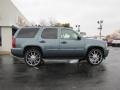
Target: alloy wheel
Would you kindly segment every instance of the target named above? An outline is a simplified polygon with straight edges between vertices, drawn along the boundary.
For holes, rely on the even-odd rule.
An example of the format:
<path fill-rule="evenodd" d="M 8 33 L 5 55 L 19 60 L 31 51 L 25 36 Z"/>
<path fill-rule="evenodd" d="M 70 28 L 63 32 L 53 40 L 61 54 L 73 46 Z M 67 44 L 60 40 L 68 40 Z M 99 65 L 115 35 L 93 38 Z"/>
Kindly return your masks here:
<path fill-rule="evenodd" d="M 93 65 L 97 65 L 101 63 L 103 59 L 103 54 L 101 50 L 97 49 L 92 49 L 88 54 L 88 59 L 89 63 Z"/>
<path fill-rule="evenodd" d="M 36 49 L 31 49 L 27 50 L 25 57 L 25 59 L 26 63 L 30 66 L 35 66 L 39 65 L 41 61 L 41 57 L 40 52 Z"/>

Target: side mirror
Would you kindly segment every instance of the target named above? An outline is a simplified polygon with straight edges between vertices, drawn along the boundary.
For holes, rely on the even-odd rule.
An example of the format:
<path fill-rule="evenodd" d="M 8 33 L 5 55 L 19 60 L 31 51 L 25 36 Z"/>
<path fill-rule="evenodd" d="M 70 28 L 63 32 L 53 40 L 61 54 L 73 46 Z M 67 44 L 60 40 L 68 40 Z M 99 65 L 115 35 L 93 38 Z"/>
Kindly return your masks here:
<path fill-rule="evenodd" d="M 81 40 L 81 37 L 79 36 L 78 35 L 77 40 Z"/>

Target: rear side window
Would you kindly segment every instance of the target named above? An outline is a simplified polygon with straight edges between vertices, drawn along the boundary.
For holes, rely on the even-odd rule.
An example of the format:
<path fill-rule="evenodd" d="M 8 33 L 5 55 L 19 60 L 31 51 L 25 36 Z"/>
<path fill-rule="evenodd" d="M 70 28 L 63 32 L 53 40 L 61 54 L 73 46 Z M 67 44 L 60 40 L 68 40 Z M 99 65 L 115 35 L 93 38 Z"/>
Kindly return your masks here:
<path fill-rule="evenodd" d="M 33 38 L 36 34 L 38 32 L 39 28 L 22 28 L 19 33 L 18 32 L 17 38 Z"/>
<path fill-rule="evenodd" d="M 58 32 L 57 28 L 45 28 L 42 33 L 41 37 L 44 39 L 57 39 L 57 32 Z"/>

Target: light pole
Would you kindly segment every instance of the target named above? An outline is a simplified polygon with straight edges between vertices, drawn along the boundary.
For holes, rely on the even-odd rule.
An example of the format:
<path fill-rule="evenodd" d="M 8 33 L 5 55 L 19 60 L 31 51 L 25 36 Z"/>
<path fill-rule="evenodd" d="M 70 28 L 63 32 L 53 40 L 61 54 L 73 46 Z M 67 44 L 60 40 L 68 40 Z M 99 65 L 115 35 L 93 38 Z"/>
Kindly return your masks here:
<path fill-rule="evenodd" d="M 100 20 L 96 22 L 100 25 L 98 28 L 100 31 L 99 36 L 100 34 L 100 38 L 101 40 L 102 33 L 102 29 L 103 25 L 102 27 L 103 20 Z"/>
<path fill-rule="evenodd" d="M 78 28 L 77 31 L 78 29 L 78 33 L 80 33 L 80 25 L 76 25 L 76 28 Z"/>

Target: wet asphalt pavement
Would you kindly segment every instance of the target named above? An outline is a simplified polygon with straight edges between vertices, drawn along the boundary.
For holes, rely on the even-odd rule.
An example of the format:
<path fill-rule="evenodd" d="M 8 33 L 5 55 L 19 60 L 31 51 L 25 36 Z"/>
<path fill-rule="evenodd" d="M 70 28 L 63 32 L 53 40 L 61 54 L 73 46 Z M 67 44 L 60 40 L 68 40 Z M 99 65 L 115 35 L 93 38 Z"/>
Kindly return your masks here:
<path fill-rule="evenodd" d="M 104 60 L 102 64 L 98 66 L 92 66 L 90 65 L 86 62 L 77 63 L 74 61 L 70 61 L 75 63 L 71 63 L 67 61 L 48 61 L 47 59 L 45 65 L 33 68 L 26 66 L 26 65 L 22 59 L 14 58 L 11 56 L 0 56 L 0 90 L 120 90 L 120 48 L 111 48 L 110 46 L 110 52 L 108 57 Z"/>

